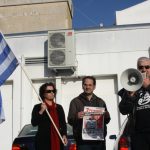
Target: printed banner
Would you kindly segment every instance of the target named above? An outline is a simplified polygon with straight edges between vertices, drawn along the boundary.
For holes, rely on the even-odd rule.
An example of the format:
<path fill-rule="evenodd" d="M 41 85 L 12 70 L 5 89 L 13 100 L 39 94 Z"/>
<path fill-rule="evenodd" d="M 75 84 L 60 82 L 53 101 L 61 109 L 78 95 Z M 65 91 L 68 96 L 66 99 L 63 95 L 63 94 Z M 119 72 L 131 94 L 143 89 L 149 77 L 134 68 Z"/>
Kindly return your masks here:
<path fill-rule="evenodd" d="M 82 135 L 82 139 L 85 140 L 104 140 L 104 116 L 105 108 L 101 107 L 89 107 L 85 106 L 84 109 L 84 113 L 85 113 L 83 118 Z"/>

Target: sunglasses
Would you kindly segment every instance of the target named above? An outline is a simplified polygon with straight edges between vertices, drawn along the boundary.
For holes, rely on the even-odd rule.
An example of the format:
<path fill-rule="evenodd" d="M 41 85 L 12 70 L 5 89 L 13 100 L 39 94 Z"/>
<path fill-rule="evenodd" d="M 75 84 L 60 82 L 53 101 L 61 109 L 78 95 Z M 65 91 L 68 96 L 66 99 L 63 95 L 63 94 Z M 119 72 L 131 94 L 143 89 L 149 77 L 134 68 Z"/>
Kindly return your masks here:
<path fill-rule="evenodd" d="M 55 90 L 45 90 L 45 93 L 55 93 Z"/>
<path fill-rule="evenodd" d="M 138 66 L 138 69 L 145 69 L 143 68 L 147 69 L 150 69 L 150 66 L 148 65 L 144 66 Z"/>

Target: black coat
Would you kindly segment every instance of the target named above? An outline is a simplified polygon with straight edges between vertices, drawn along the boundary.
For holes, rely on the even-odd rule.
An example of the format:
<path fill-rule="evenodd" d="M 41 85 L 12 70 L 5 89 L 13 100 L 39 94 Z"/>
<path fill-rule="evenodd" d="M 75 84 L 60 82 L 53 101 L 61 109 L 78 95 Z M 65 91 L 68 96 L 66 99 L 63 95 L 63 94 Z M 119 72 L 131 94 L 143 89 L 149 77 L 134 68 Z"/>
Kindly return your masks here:
<path fill-rule="evenodd" d="M 53 125 L 50 120 L 49 116 L 47 115 L 46 110 L 41 116 L 39 113 L 41 106 L 41 104 L 38 104 L 34 106 L 32 113 L 32 117 L 31 122 L 33 126 L 38 126 L 38 131 L 35 138 L 35 146 L 36 150 L 49 150 L 51 149 L 50 136 L 51 132 L 50 134 L 50 126 Z M 59 123 L 59 128 L 60 126 L 59 130 L 61 135 L 66 135 L 67 137 L 67 128 L 66 124 L 64 111 L 61 105 L 57 104 L 57 106 L 56 108 L 58 113 Z M 61 149 L 63 149 L 63 145 L 60 139 L 61 147 Z"/>
<path fill-rule="evenodd" d="M 129 134 L 140 133 L 145 133 L 150 132 L 150 97 L 150 86 L 146 87 L 148 88 L 143 88 L 143 87 L 136 91 L 137 92 L 133 95 L 135 96 L 130 96 L 128 91 L 124 90 L 126 89 L 121 89 L 118 94 L 120 97 L 121 95 L 121 101 L 119 104 L 119 108 L 120 112 L 124 115 L 128 115 L 128 132 Z"/>

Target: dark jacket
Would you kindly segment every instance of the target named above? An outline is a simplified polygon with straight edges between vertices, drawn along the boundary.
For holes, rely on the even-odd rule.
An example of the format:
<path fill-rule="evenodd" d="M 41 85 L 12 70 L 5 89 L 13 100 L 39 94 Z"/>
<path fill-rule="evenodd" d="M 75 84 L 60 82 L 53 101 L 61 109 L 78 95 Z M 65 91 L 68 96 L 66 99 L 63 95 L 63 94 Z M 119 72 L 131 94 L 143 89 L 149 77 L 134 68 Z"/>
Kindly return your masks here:
<path fill-rule="evenodd" d="M 49 150 L 51 149 L 50 143 L 51 145 L 50 140 L 50 127 L 52 124 L 49 117 L 46 112 L 46 110 L 41 116 L 39 113 L 41 106 L 41 104 L 38 104 L 34 106 L 32 113 L 32 117 L 31 122 L 33 126 L 38 126 L 38 131 L 36 135 L 35 144 L 36 150 Z M 58 113 L 59 121 L 59 126 L 60 126 L 59 130 L 61 135 L 66 135 L 67 137 L 67 129 L 66 124 L 64 111 L 61 105 L 60 106 L 58 103 L 56 108 Z M 61 149 L 63 149 L 63 145 L 61 142 Z"/>
<path fill-rule="evenodd" d="M 121 114 L 126 115 L 128 116 L 127 129 L 126 127 L 127 131 L 126 133 L 129 134 L 133 134 L 135 131 L 135 124 L 136 116 L 135 118 L 136 110 L 136 102 L 137 96 L 131 97 L 130 95 L 129 97 L 128 91 L 124 90 L 126 89 L 121 89 L 118 93 L 118 94 L 121 98 L 121 102 L 119 104 L 119 109 L 121 113 Z"/>
<path fill-rule="evenodd" d="M 84 106 L 99 107 L 104 107 L 106 112 L 107 110 L 107 108 L 105 102 L 100 98 L 93 94 L 93 95 L 90 101 L 88 100 L 87 99 L 87 98 L 83 92 L 82 94 L 81 94 L 77 97 L 75 98 L 71 101 L 68 115 L 68 123 L 73 126 L 73 130 L 74 136 L 78 144 L 79 143 L 83 143 L 87 141 L 85 139 L 83 142 L 82 137 L 82 127 L 83 119 L 78 119 L 77 117 L 77 113 L 81 111 L 84 111 Z M 106 136 L 107 132 L 107 129 L 106 124 L 109 123 L 110 119 L 110 116 L 108 112 L 106 117 L 105 115 L 104 122 L 104 130 L 105 130 L 104 134 L 106 134 L 103 136 Z M 98 142 L 96 141 L 89 141 L 92 142 Z"/>
<path fill-rule="evenodd" d="M 134 96 L 131 96 L 127 93 L 130 93 L 124 89 L 121 89 L 118 93 L 119 96 L 121 96 L 121 101 L 119 104 L 119 108 L 120 112 L 124 115 L 128 115 L 128 132 L 130 135 L 135 133 L 136 132 L 150 132 L 150 97 L 150 88 L 145 88 L 141 87 L 138 91 L 137 90 Z"/>

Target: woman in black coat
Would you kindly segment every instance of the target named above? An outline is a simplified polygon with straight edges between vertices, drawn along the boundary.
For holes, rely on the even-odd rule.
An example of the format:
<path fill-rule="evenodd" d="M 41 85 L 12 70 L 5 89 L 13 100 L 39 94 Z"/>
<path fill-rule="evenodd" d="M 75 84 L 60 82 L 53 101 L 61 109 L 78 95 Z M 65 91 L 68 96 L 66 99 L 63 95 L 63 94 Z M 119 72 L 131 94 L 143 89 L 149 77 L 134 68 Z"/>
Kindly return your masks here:
<path fill-rule="evenodd" d="M 39 92 L 40 96 L 43 101 L 44 102 L 40 104 L 36 104 L 33 109 L 32 114 L 31 122 L 33 126 L 38 126 L 38 130 L 35 139 L 35 149 L 38 150 L 63 150 L 64 144 L 66 144 L 67 144 L 67 128 L 66 124 L 64 111 L 61 105 L 55 103 L 54 101 L 56 94 L 56 89 L 54 84 L 52 83 L 45 83 L 40 87 Z M 63 144 L 59 136 L 46 111 L 46 109 L 47 109 L 55 124 L 57 128 L 61 135 L 64 142 L 65 143 Z"/>

